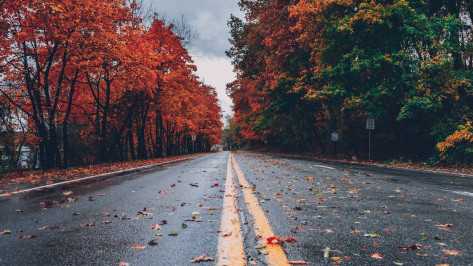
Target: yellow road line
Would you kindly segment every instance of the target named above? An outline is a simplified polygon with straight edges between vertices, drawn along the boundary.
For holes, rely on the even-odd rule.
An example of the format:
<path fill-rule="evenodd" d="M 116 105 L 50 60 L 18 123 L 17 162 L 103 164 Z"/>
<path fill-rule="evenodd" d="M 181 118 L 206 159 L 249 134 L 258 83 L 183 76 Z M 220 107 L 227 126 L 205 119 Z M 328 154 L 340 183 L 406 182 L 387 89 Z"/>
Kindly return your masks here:
<path fill-rule="evenodd" d="M 217 265 L 245 265 L 245 257 L 239 217 L 236 205 L 236 197 L 234 189 L 233 176 L 231 161 L 231 154 L 230 154 L 227 165 L 227 172 L 225 188 L 225 196 L 223 200 L 222 217 L 221 216 L 220 235 L 218 241 L 217 261 Z"/>
<path fill-rule="evenodd" d="M 235 169 L 240 183 L 243 187 L 243 191 L 245 200 L 250 213 L 254 219 L 254 224 L 255 230 L 257 235 L 261 236 L 260 244 L 266 245 L 266 249 L 269 253 L 265 256 L 269 265 L 289 265 L 288 261 L 284 252 L 279 244 L 267 244 L 266 241 L 267 238 L 274 236 L 274 234 L 265 215 L 256 198 L 253 194 L 251 189 L 236 161 L 232 155 L 233 161 L 233 165 Z"/>

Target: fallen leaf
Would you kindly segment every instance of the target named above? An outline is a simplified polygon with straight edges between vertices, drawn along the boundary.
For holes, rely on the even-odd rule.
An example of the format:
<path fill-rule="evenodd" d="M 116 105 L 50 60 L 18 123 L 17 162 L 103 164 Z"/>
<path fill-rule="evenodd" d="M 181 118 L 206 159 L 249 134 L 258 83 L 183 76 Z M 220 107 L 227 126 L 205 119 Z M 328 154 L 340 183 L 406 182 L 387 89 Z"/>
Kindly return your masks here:
<path fill-rule="evenodd" d="M 176 236 L 179 234 L 176 232 L 174 232 L 167 235 L 171 236 Z"/>
<path fill-rule="evenodd" d="M 147 247 L 145 246 L 135 245 L 130 248 L 132 249 L 144 249 Z"/>
<path fill-rule="evenodd" d="M 57 229 L 60 227 L 58 226 L 45 226 L 41 228 L 38 228 L 38 230 L 53 229 Z"/>
<path fill-rule="evenodd" d="M 277 236 L 279 235 L 275 235 L 275 236 L 270 237 L 266 239 L 267 243 L 270 244 L 280 244 L 278 243 L 283 242 L 285 241 Z"/>
<path fill-rule="evenodd" d="M 373 237 L 378 237 L 380 236 L 376 233 L 371 233 L 369 234 L 364 234 L 364 237 L 370 237 L 375 238 Z"/>
<path fill-rule="evenodd" d="M 460 251 L 445 249 L 444 249 L 440 251 L 443 252 L 445 254 L 455 256 L 460 255 L 463 253 Z"/>
<path fill-rule="evenodd" d="M 286 237 L 284 241 L 286 242 L 293 243 L 298 241 L 294 238 L 292 237 L 287 236 L 289 237 Z"/>
<path fill-rule="evenodd" d="M 232 234 L 232 232 L 227 232 L 229 233 L 226 233 L 221 236 L 226 237 L 233 235 Z"/>
<path fill-rule="evenodd" d="M 136 215 L 147 216 L 154 216 L 152 215 L 154 214 L 150 213 L 140 211 L 136 213 L 138 214 Z"/>
<path fill-rule="evenodd" d="M 416 250 L 421 248 L 421 246 L 416 244 L 414 244 L 410 246 L 402 246 L 398 245 L 397 247 L 405 250 Z"/>
<path fill-rule="evenodd" d="M 113 222 L 110 221 L 101 221 L 102 224 L 109 224 Z"/>
<path fill-rule="evenodd" d="M 329 247 L 325 247 L 327 248 L 322 249 L 322 251 L 324 254 L 324 258 L 329 258 L 329 254 L 331 250 Z"/>
<path fill-rule="evenodd" d="M 128 266 L 131 264 L 121 261 L 120 261 L 118 265 L 119 266 Z"/>
<path fill-rule="evenodd" d="M 10 231 L 12 230 L 7 230 L 9 229 L 5 230 L 2 232 L 0 232 L 0 235 L 9 234 L 13 233 Z"/>
<path fill-rule="evenodd" d="M 434 226 L 441 227 L 451 227 L 454 225 L 450 223 L 446 223 L 444 224 L 436 225 Z"/>
<path fill-rule="evenodd" d="M 255 248 L 258 252 L 259 253 L 263 255 L 267 255 L 268 253 L 268 251 L 263 247 L 257 246 L 259 247 L 255 247 Z"/>
<path fill-rule="evenodd" d="M 159 239 L 154 239 L 150 241 L 149 240 L 148 245 L 149 245 L 153 246 L 158 245 L 157 240 Z"/>
<path fill-rule="evenodd" d="M 379 253 L 373 253 L 375 254 L 371 254 L 370 257 L 377 259 L 383 259 L 384 255 L 383 255 Z"/>
<path fill-rule="evenodd" d="M 95 222 L 90 222 L 92 223 L 85 224 L 81 224 L 81 226 L 95 226 Z"/>
<path fill-rule="evenodd" d="M 66 195 L 70 195 L 74 193 L 71 191 L 65 191 L 61 194 Z"/>
<path fill-rule="evenodd" d="M 26 239 L 27 238 L 34 238 L 38 236 L 36 235 L 26 235 L 22 236 L 17 236 L 16 238 Z"/>
<path fill-rule="evenodd" d="M 187 224 L 183 223 L 181 225 L 182 228 L 187 228 Z"/>
<path fill-rule="evenodd" d="M 210 261 L 214 261 L 214 259 L 210 257 L 206 257 L 205 253 L 204 255 L 203 253 L 202 255 L 191 260 L 191 263 L 200 262 Z"/>
<path fill-rule="evenodd" d="M 159 230 L 162 228 L 156 223 L 154 224 L 150 227 L 150 228 L 154 230 Z"/>
<path fill-rule="evenodd" d="M 308 261 L 288 261 L 289 264 L 294 265 L 303 265 L 308 264 Z"/>

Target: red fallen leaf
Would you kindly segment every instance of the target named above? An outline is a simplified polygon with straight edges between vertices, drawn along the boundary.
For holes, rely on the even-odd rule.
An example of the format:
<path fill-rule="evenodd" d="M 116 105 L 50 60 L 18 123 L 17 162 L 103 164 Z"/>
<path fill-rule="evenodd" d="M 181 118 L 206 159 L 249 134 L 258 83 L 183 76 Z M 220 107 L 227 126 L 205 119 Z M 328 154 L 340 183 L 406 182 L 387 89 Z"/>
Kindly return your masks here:
<path fill-rule="evenodd" d="M 119 266 L 128 266 L 131 264 L 121 261 L 120 261 L 118 265 Z"/>
<path fill-rule="evenodd" d="M 377 259 L 383 259 L 384 257 L 385 256 L 379 253 L 373 253 L 375 254 L 371 254 L 370 257 Z"/>
<path fill-rule="evenodd" d="M 172 184 L 171 187 L 175 187 L 176 185 L 177 184 Z"/>
<path fill-rule="evenodd" d="M 382 211 L 382 213 L 387 214 L 391 214 L 393 212 L 389 211 Z"/>
<path fill-rule="evenodd" d="M 302 208 L 300 207 L 294 207 L 290 209 L 294 210 L 302 210 Z"/>
<path fill-rule="evenodd" d="M 219 187 L 219 184 L 217 183 L 213 185 L 211 185 L 211 188 Z"/>
<path fill-rule="evenodd" d="M 414 244 L 410 246 L 402 246 L 398 245 L 397 247 L 405 250 L 416 250 L 421 248 L 421 246 L 416 244 Z"/>
<path fill-rule="evenodd" d="M 106 212 L 103 213 L 105 217 L 106 215 L 107 217 L 111 215 L 110 213 Z"/>
<path fill-rule="evenodd" d="M 285 241 L 277 236 L 279 235 L 275 235 L 275 236 L 270 237 L 266 239 L 267 243 L 270 244 L 280 244 L 278 243 L 283 242 Z"/>
<path fill-rule="evenodd" d="M 159 230 L 162 228 L 156 223 L 152 225 L 151 228 L 151 229 L 155 230 Z"/>
<path fill-rule="evenodd" d="M 203 253 L 202 255 L 191 260 L 191 263 L 200 262 L 210 261 L 214 261 L 215 260 L 211 257 L 206 257 L 205 253 L 204 255 Z"/>
<path fill-rule="evenodd" d="M 26 239 L 27 238 L 34 238 L 38 236 L 36 235 L 26 235 L 22 236 L 17 236 L 16 238 Z"/>
<path fill-rule="evenodd" d="M 298 241 L 294 238 L 292 237 L 287 236 L 289 237 L 286 237 L 284 241 L 286 242 L 293 243 Z"/>
<path fill-rule="evenodd" d="M 81 226 L 95 226 L 95 222 L 90 222 L 92 223 L 85 224 L 81 224 Z"/>
<path fill-rule="evenodd" d="M 460 251 L 446 249 L 442 249 L 444 250 L 441 250 L 441 252 L 446 253 L 444 254 L 455 256 L 460 255 L 463 253 Z"/>
<path fill-rule="evenodd" d="M 308 264 L 308 261 L 288 261 L 289 264 L 294 265 L 303 265 Z"/>
<path fill-rule="evenodd" d="M 144 249 L 147 247 L 145 246 L 135 245 L 130 248 L 132 249 Z"/>
<path fill-rule="evenodd" d="M 109 224 L 113 222 L 110 221 L 101 221 L 102 224 Z"/>
<path fill-rule="evenodd" d="M 152 215 L 154 214 L 150 213 L 140 211 L 136 213 L 138 214 L 136 215 L 149 216 L 154 216 Z"/>

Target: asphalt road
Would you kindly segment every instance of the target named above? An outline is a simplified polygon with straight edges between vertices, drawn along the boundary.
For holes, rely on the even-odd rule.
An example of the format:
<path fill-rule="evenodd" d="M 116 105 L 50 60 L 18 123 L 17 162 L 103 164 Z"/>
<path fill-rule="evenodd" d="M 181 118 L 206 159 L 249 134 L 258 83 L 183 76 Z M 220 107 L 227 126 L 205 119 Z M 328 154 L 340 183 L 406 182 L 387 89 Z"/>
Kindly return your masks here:
<path fill-rule="evenodd" d="M 292 237 L 298 241 L 281 243 L 282 251 L 289 261 L 307 261 L 309 265 L 436 265 L 440 264 L 461 265 L 473 265 L 473 179 L 468 178 L 364 167 L 333 165 L 313 161 L 247 153 L 233 153 L 233 158 L 250 187 L 241 185 L 235 166 L 231 167 L 235 191 L 234 199 L 240 223 L 232 223 L 239 226 L 246 264 L 267 265 L 271 255 L 264 255 L 269 248 L 254 249 L 266 242 L 254 226 L 260 218 L 251 209 L 260 206 L 273 233 L 281 238 Z M 118 265 L 120 261 L 134 265 L 196 265 L 190 260 L 204 254 L 216 260 L 200 263 L 208 266 L 217 264 L 218 258 L 219 241 L 230 233 L 220 231 L 223 199 L 230 196 L 225 187 L 230 152 L 219 152 L 188 161 L 160 167 L 155 170 L 75 183 L 0 198 L 0 233 L 9 230 L 10 234 L 0 234 L 0 265 Z M 257 203 L 248 201 L 248 192 L 256 197 Z M 283 261 L 274 265 L 285 265 Z"/>

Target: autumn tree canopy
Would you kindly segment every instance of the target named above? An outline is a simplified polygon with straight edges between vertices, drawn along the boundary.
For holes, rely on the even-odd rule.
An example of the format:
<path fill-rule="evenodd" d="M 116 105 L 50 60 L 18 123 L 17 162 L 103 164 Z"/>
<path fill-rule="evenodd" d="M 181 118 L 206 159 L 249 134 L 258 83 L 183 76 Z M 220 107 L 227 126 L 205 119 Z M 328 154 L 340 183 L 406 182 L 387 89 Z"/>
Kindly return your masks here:
<path fill-rule="evenodd" d="M 13 123 L 25 125 L 23 144 L 33 148 L 36 152 L 40 167 L 47 169 L 102 162 L 142 159 L 209 150 L 211 146 L 220 142 L 221 114 L 214 88 L 201 83 L 195 74 L 196 68 L 183 43 L 184 39 L 174 34 L 172 30 L 173 25 L 167 25 L 157 18 L 147 27 L 137 15 L 138 6 L 133 2 L 117 0 L 90 0 L 70 1 L 48 0 L 0 1 L 0 97 L 3 107 L 17 116 Z"/>
<path fill-rule="evenodd" d="M 472 26 L 473 8 L 471 1 L 455 0 L 435 0 L 430 1 L 406 0 L 373 1 L 359 0 L 329 0 L 323 1 L 301 0 L 241 0 L 239 4 L 246 15 L 244 20 L 232 16 L 229 22 L 232 47 L 227 53 L 232 59 L 237 72 L 237 79 L 227 87 L 234 102 L 236 129 L 243 138 L 257 143 L 265 139 L 270 145 L 292 149 L 326 153 L 333 144 L 330 140 L 330 133 L 337 130 L 342 136 L 339 148 L 347 155 L 367 156 L 367 133 L 364 125 L 367 118 L 376 118 L 376 129 L 373 134 L 374 152 L 379 159 L 402 157 L 436 162 L 443 160 L 472 162 L 473 148 L 471 123 L 473 119 L 473 30 Z"/>

